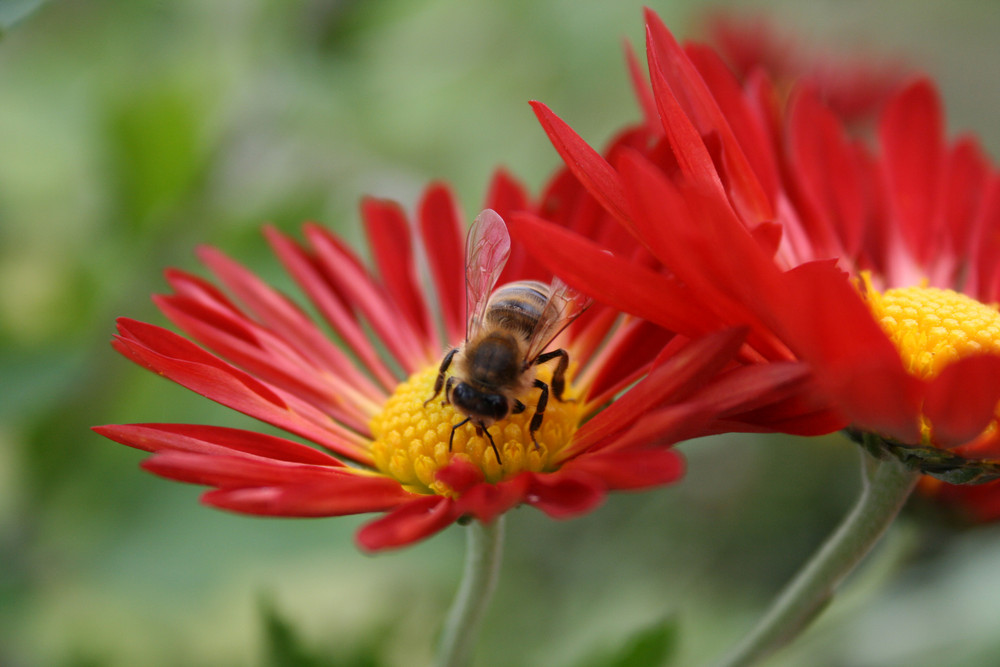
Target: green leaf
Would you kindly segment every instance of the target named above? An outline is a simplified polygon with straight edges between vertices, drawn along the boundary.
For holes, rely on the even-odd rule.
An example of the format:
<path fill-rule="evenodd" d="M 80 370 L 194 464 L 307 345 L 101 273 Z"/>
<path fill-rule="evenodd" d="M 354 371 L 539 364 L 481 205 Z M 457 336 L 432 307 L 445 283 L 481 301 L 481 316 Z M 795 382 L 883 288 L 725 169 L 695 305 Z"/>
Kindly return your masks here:
<path fill-rule="evenodd" d="M 264 647 L 263 664 L 275 667 L 283 666 L 294 667 L 321 667 L 327 663 L 311 653 L 304 645 L 292 626 L 286 619 L 281 616 L 271 600 L 265 598 L 261 602 L 260 607 L 264 627 L 263 632 Z"/>
<path fill-rule="evenodd" d="M 583 667 L 654 667 L 666 665 L 675 653 L 678 635 L 676 618 L 670 617 L 641 630 L 628 639 L 619 651 L 587 662 Z"/>
<path fill-rule="evenodd" d="M 265 595 L 261 601 L 260 606 L 264 627 L 263 637 L 264 645 L 261 663 L 267 667 L 378 667 L 381 663 L 375 656 L 374 647 L 362 650 L 357 654 L 345 657 L 328 655 L 311 647 L 307 647 L 290 622 L 282 617 L 271 600 Z"/>

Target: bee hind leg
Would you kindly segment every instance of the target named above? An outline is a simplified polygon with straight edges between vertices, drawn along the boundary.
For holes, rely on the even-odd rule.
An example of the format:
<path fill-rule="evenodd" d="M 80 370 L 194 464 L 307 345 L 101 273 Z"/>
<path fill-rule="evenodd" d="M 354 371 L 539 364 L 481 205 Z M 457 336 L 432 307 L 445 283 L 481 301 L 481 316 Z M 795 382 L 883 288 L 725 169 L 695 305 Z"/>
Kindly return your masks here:
<path fill-rule="evenodd" d="M 445 375 L 454 357 L 458 351 L 457 347 L 448 352 L 442 361 L 434 385 L 434 392 L 432 396 L 423 403 L 424 408 L 439 395 L 445 383 Z M 447 400 L 447 392 L 446 397 Z"/>
<path fill-rule="evenodd" d="M 563 349 L 558 349 L 539 355 L 535 361 L 536 365 L 558 358 L 557 365 L 553 372 L 551 380 L 551 387 L 553 396 L 562 403 L 573 399 L 563 399 L 562 395 L 565 388 L 565 376 L 568 368 L 569 358 L 568 353 Z"/>

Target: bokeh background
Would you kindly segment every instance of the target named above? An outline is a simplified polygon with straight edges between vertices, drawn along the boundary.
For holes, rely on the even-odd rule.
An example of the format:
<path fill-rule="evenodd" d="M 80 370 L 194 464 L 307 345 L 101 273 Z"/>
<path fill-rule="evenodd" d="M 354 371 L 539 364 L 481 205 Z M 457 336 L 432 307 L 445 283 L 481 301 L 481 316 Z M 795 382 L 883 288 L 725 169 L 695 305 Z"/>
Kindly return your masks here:
<path fill-rule="evenodd" d="M 465 544 L 460 526 L 410 549 L 371 557 L 353 547 L 352 535 L 362 519 L 266 520 L 229 515 L 198 506 L 199 489 L 159 480 L 137 469 L 142 455 L 90 433 L 93 423 L 172 421 L 248 426 L 248 421 L 123 361 L 107 345 L 117 315 L 165 323 L 149 301 L 168 265 L 197 271 L 193 248 L 213 244 L 280 285 L 288 284 L 258 231 L 266 220 L 293 234 L 304 219 L 320 220 L 359 244 L 357 204 L 363 193 L 392 198 L 409 207 L 433 178 L 451 182 L 471 219 L 493 168 L 503 164 L 537 192 L 558 162 L 526 103 L 541 98 L 598 146 L 619 126 L 636 118 L 621 56 L 623 37 L 642 44 L 641 3 L 561 0 L 342 0 L 0 1 L 0 378 L 0 666 L 204 665 L 425 665 L 458 579 Z M 845 440 L 730 436 L 683 444 L 691 470 L 683 483 L 651 493 L 613 496 L 599 511 L 572 522 L 555 522 L 531 509 L 511 512 L 501 587 L 486 621 L 476 665 L 601 665 L 647 627 L 671 628 L 675 665 L 702 664 L 747 630 L 768 600 L 846 511 L 858 489 L 858 453 Z M 1000 657 L 1000 528 L 963 526 L 917 501 L 806 636 L 769 665 L 987 665 Z M 775 1 L 712 5 L 746 14 L 771 16 L 778 28 L 819 49 L 902 59 L 938 78 L 947 103 L 951 130 L 972 129 L 998 155 L 1000 4 L 993 2 Z M 693 1 L 650 1 L 679 36 L 696 36 L 707 6 Z"/>

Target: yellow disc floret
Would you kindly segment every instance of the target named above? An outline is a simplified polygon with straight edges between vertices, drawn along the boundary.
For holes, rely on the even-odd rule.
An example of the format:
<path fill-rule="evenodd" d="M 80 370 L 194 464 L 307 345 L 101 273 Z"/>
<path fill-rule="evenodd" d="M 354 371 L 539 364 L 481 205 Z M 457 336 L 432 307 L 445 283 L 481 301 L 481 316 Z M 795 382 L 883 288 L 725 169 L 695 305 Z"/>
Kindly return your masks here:
<path fill-rule="evenodd" d="M 453 457 L 463 457 L 482 470 L 487 481 L 496 483 L 526 470 L 537 472 L 548 470 L 553 455 L 569 443 L 579 424 L 582 412 L 582 402 L 571 400 L 575 395 L 572 387 L 568 385 L 561 402 L 550 394 L 541 427 L 536 432 L 537 448 L 532 440 L 529 427 L 540 392 L 537 388 L 518 398 L 527 405 L 527 409 L 495 423 L 489 429 L 500 455 L 499 463 L 485 434 L 477 435 L 475 426 L 470 422 L 455 430 L 451 451 L 449 447 L 453 426 L 467 417 L 449 405 L 442 405 L 443 394 L 423 405 L 432 394 L 439 367 L 435 365 L 416 373 L 399 386 L 370 424 L 374 440 L 370 448 L 377 468 L 414 492 L 450 495 L 453 491 L 436 479 L 436 473 L 450 462 Z M 551 370 L 539 365 L 537 378 L 547 383 L 551 380 Z"/>
<path fill-rule="evenodd" d="M 986 305 L 966 295 L 947 289 L 924 287 L 892 288 L 880 294 L 868 285 L 866 297 L 873 314 L 899 350 L 905 366 L 910 373 L 926 379 L 935 377 L 948 363 L 973 354 L 989 353 L 1000 354 L 1000 315 L 995 305 Z"/>

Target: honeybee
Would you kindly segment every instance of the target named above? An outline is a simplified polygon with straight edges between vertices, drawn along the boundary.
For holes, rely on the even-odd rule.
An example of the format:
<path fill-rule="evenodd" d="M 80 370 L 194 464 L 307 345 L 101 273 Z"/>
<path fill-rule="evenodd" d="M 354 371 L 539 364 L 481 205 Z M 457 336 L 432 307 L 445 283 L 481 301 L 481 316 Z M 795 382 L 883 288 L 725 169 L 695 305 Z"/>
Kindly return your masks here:
<path fill-rule="evenodd" d="M 511 414 L 519 414 L 528 408 L 521 399 L 534 387 L 541 391 L 528 429 L 536 450 L 539 446 L 535 434 L 541 427 L 550 391 L 556 400 L 562 401 L 569 356 L 564 349 L 545 351 L 549 343 L 590 305 L 590 301 L 557 278 L 550 284 L 528 280 L 512 282 L 493 290 L 510 254 L 510 238 L 504 221 L 494 210 L 486 209 L 479 214 L 469 230 L 466 246 L 467 328 L 464 344 L 448 352 L 440 365 L 432 396 L 425 402 L 425 406 L 444 390 L 444 405 L 451 404 L 467 418 L 452 427 L 449 445 L 451 451 L 456 429 L 472 421 L 479 436 L 486 434 L 499 464 L 502 459 L 488 427 Z M 550 386 L 536 377 L 535 366 L 556 360 Z M 453 366 L 453 374 L 446 379 L 446 372 Z"/>

